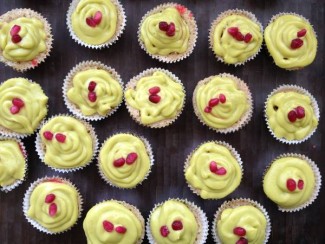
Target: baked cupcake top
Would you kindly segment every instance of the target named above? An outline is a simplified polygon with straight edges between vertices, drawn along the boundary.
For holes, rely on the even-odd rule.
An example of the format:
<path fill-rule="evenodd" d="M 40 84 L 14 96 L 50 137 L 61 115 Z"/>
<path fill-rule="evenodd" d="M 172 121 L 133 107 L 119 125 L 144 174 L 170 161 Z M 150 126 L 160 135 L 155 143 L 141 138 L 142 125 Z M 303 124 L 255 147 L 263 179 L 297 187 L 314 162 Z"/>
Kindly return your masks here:
<path fill-rule="evenodd" d="M 146 74 L 137 80 L 131 81 L 127 86 L 125 93 L 125 100 L 132 115 L 133 113 L 135 118 L 140 124 L 147 125 L 157 126 L 162 123 L 169 124 L 179 115 L 182 110 L 185 101 L 185 94 L 183 86 L 179 80 L 171 76 L 173 75 L 162 70 L 155 70 L 151 72 L 148 70 L 150 72 L 145 72 Z"/>
<path fill-rule="evenodd" d="M 316 128 L 318 124 L 318 119 L 316 116 L 313 106 L 311 98 L 307 95 L 298 92 L 293 89 L 292 90 L 288 89 L 282 91 L 280 90 L 269 97 L 266 103 L 266 111 L 267 121 L 268 125 L 274 134 L 278 138 L 283 138 L 290 141 L 293 140 L 301 140 L 305 138 L 311 134 Z"/>
<path fill-rule="evenodd" d="M 273 202 L 277 203 L 280 207 L 285 208 L 295 208 L 300 206 L 310 200 L 315 189 L 315 176 L 313 170 L 307 161 L 299 157 L 295 156 L 284 156 L 273 161 L 271 165 L 267 170 L 263 182 L 263 188 L 265 193 Z"/>
<path fill-rule="evenodd" d="M 48 111 L 47 107 L 48 97 L 44 93 L 40 85 L 23 78 L 13 78 L 6 81 L 0 85 L 0 126 L 9 132 L 13 132 L 19 134 L 32 134 L 36 130 L 40 123 L 46 115 Z"/>
<path fill-rule="evenodd" d="M 300 16 L 293 14 L 280 14 L 273 17 L 265 30 L 264 37 L 269 52 L 277 66 L 287 69 L 298 69 L 306 66 L 312 63 L 315 58 L 317 49 L 317 42 L 316 35 L 308 20 Z"/>
<path fill-rule="evenodd" d="M 49 180 L 39 183 L 32 191 L 29 200 L 29 207 L 27 212 L 27 216 L 36 222 L 48 231 L 55 233 L 64 231 L 68 229 L 74 225 L 78 219 L 79 213 L 82 209 L 79 209 L 80 200 L 78 191 L 70 185 L 58 179 Z"/>
<path fill-rule="evenodd" d="M 194 214 L 188 206 L 184 203 L 179 201 L 173 200 L 169 200 L 158 206 L 154 209 L 150 216 L 150 229 L 153 237 L 156 243 L 167 244 L 167 243 L 188 244 L 192 244 L 196 241 L 198 234 L 199 229 L 199 225 Z"/>
<path fill-rule="evenodd" d="M 44 158 L 42 159 L 44 163 L 51 167 L 61 169 L 71 169 L 85 166 L 86 164 L 90 162 L 93 156 L 94 146 L 95 142 L 91 135 L 90 128 L 87 128 L 86 124 L 70 116 L 58 116 L 52 118 L 43 125 L 39 133 L 41 140 L 41 146 L 44 153 Z"/>
<path fill-rule="evenodd" d="M 10 139 L 4 139 L 0 138 L 0 156 L 1 154 L 0 161 L 0 187 L 4 187 L 12 185 L 16 182 L 24 179 L 26 172 L 26 160 L 24 155 L 17 141 Z"/>
<path fill-rule="evenodd" d="M 189 165 L 185 167 L 185 177 L 187 181 L 193 189 L 196 192 L 204 199 L 209 199 L 213 198 L 218 199 L 225 197 L 235 190 L 239 186 L 242 176 L 241 166 L 237 160 L 236 157 L 233 152 L 229 150 L 226 146 L 221 143 L 215 142 L 207 142 L 198 147 L 190 156 L 187 163 Z"/>
<path fill-rule="evenodd" d="M 134 213 L 134 211 L 139 211 L 132 206 L 132 208 L 124 203 L 113 200 L 109 200 L 98 204 L 91 208 L 88 212 L 84 220 L 83 225 L 84 230 L 87 238 L 87 243 L 92 244 L 103 244 L 107 243 L 116 244 L 131 243 L 133 244 L 140 243 L 144 233 L 144 221 L 142 217 L 140 222 L 139 216 Z"/>
<path fill-rule="evenodd" d="M 105 141 L 100 150 L 99 157 L 99 168 L 102 175 L 109 183 L 122 188 L 132 188 L 134 187 L 143 181 L 150 171 L 151 163 L 151 152 L 146 142 L 136 136 L 129 134 L 116 134 Z"/>
<path fill-rule="evenodd" d="M 262 29 L 261 25 L 253 14 L 245 11 L 239 11 L 231 10 L 223 13 L 213 22 L 210 32 L 210 43 L 214 52 L 218 58 L 228 64 L 241 64 L 253 57 L 258 53 L 261 47 L 263 39 Z"/>

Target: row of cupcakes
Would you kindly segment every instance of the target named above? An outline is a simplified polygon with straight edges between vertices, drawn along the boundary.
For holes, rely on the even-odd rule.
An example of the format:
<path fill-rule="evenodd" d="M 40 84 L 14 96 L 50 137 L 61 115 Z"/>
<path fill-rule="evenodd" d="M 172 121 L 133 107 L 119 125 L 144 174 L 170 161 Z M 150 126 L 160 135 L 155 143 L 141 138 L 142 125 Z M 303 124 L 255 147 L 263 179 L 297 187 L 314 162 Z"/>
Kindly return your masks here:
<path fill-rule="evenodd" d="M 146 228 L 144 218 L 136 207 L 128 203 L 112 199 L 100 202 L 88 210 L 83 222 L 83 227 L 88 243 L 142 243 L 146 231 L 149 243 L 172 243 L 176 241 L 180 243 L 195 243 L 202 244 L 206 242 L 209 228 L 209 224 L 206 215 L 197 205 L 185 199 L 171 199 L 155 205 L 148 218 Z M 44 177 L 31 184 L 24 197 L 23 210 L 26 219 L 37 229 L 48 234 L 57 234 L 67 231 L 76 224 L 82 213 L 83 199 L 76 186 L 66 179 L 58 177 Z M 222 204 L 215 213 L 211 230 L 215 243 L 266 243 L 271 232 L 271 223 L 267 211 L 258 203 L 249 199 L 233 199 Z"/>
<path fill-rule="evenodd" d="M 140 23 L 138 33 L 139 44 L 150 56 L 163 62 L 177 62 L 189 56 L 195 47 L 198 34 L 196 22 L 191 11 L 181 5 L 173 3 L 167 3 L 158 6 L 145 14 Z M 0 16 L 0 23 L 2 27 L 0 31 L 0 60 L 15 69 L 21 71 L 36 67 L 40 63 L 48 56 L 51 49 L 53 39 L 50 25 L 45 18 L 35 11 L 28 9 L 14 9 Z M 254 58 L 260 52 L 263 41 L 263 27 L 254 14 L 243 10 L 229 10 L 220 14 L 212 23 L 209 36 L 210 46 L 219 61 L 228 64 L 240 65 Z M 315 58 L 317 50 L 317 41 L 316 34 L 308 20 L 301 16 L 293 13 L 281 13 L 273 16 L 265 30 L 264 37 L 267 48 L 276 65 L 287 70 L 293 70 L 300 69 L 312 63 Z M 108 46 L 117 41 L 125 28 L 126 18 L 122 5 L 117 0 L 99 0 L 95 3 L 89 4 L 89 0 L 73 0 L 67 14 L 67 23 L 70 34 L 75 41 L 84 46 L 97 49 Z"/>

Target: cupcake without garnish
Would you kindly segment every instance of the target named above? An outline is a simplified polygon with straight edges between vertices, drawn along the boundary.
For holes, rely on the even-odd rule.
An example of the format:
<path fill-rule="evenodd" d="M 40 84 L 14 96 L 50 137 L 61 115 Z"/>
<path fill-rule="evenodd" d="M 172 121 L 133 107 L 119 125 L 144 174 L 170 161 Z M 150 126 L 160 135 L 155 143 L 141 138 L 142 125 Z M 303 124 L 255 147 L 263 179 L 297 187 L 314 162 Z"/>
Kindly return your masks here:
<path fill-rule="evenodd" d="M 125 99 L 127 108 L 133 119 L 140 124 L 153 128 L 159 128 L 167 126 L 173 123 L 180 115 L 183 109 L 185 101 L 185 90 L 180 80 L 173 74 L 167 70 L 159 69 L 148 69 L 133 78 L 127 83 L 125 93 Z"/>
<path fill-rule="evenodd" d="M 246 11 L 235 9 L 237 10 L 229 10 L 222 13 L 214 20 L 211 26 L 209 37 L 210 45 L 218 60 L 227 64 L 239 65 L 243 64 L 247 61 L 255 58 L 255 57 L 261 50 L 263 39 L 263 27 L 254 14 Z"/>
<path fill-rule="evenodd" d="M 251 94 L 249 89 L 245 82 L 234 76 L 226 73 L 223 74 L 212 76 L 198 82 L 193 94 L 193 105 L 195 113 L 201 122 L 217 132 L 226 133 L 233 132 L 238 130 L 248 123 L 252 116 L 253 108 L 253 103 Z"/>
<path fill-rule="evenodd" d="M 0 135 L 22 138 L 33 134 L 47 114 L 48 110 L 47 106 L 48 98 L 44 93 L 40 85 L 24 78 L 12 78 L 0 84 Z"/>
<path fill-rule="evenodd" d="M 142 19 L 139 26 L 138 37 L 141 48 L 145 50 L 151 57 L 159 60 L 160 61 L 170 63 L 179 61 L 189 56 L 193 51 L 197 37 L 197 27 L 196 22 L 191 11 L 181 5 L 174 3 L 167 3 L 160 5 L 148 12 L 146 14 Z"/>
<path fill-rule="evenodd" d="M 311 64 L 314 60 L 316 55 L 318 43 L 317 41 L 316 34 L 312 26 L 307 19 L 299 15 L 292 13 L 281 13 L 273 16 L 265 30 L 264 37 L 266 46 L 276 65 L 281 68 L 289 70 L 295 70 L 303 68 Z"/>
<path fill-rule="evenodd" d="M 52 47 L 52 37 L 50 24 L 47 21 L 42 15 L 30 9 L 14 9 L 0 16 L 0 61 L 18 71 L 23 71 L 34 68 L 44 61 L 49 54 Z"/>
<path fill-rule="evenodd" d="M 308 139 L 316 130 L 320 115 L 317 103 L 314 97 L 307 91 L 299 86 L 291 85 L 282 85 L 271 92 L 265 104 L 265 116 L 268 128 L 272 135 L 278 140 L 285 143 L 292 144 L 300 143 Z"/>
<path fill-rule="evenodd" d="M 80 63 L 73 68 L 65 78 L 63 89 L 63 95 L 65 103 L 70 111 L 77 117 L 88 120 L 99 120 L 111 115 L 117 110 L 123 99 L 123 84 L 119 75 L 114 69 L 99 62 L 90 61 L 86 61 Z"/>
<path fill-rule="evenodd" d="M 98 49 L 109 46 L 118 40 L 124 30 L 126 23 L 126 16 L 122 6 L 118 0 L 73 0 L 67 13 L 67 24 L 71 37 L 79 44 L 86 47 Z"/>
<path fill-rule="evenodd" d="M 288 212 L 298 211 L 310 205 L 317 198 L 321 185 L 321 177 L 319 169 L 315 163 L 304 155 L 296 154 L 283 154 L 276 158 L 268 167 L 265 172 L 263 182 L 263 189 L 268 198 L 277 204 L 280 211 L 290 211 Z"/>
<path fill-rule="evenodd" d="M 113 200 L 107 200 L 93 206 L 88 212 L 83 222 L 83 228 L 87 238 L 87 243 L 92 244 L 104 244 L 108 243 L 113 244 L 124 244 L 122 243 L 138 244 L 142 243 L 145 233 L 144 220 L 139 210 L 135 207 L 125 202 Z"/>
<path fill-rule="evenodd" d="M 133 188 L 142 183 L 142 181 L 146 179 L 150 172 L 153 161 L 153 157 L 150 144 L 145 138 L 136 136 L 128 133 L 122 133 L 120 134 L 116 134 L 107 139 L 103 144 L 100 150 L 98 158 L 98 165 L 100 176 L 109 184 L 121 188 Z"/>

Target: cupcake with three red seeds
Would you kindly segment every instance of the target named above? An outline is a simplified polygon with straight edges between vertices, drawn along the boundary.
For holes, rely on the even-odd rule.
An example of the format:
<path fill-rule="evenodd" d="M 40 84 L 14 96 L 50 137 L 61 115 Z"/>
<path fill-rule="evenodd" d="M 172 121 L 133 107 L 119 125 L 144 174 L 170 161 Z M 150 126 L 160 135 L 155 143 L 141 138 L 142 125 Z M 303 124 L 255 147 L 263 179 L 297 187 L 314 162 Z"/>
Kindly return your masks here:
<path fill-rule="evenodd" d="M 118 0 L 73 0 L 67 13 L 67 24 L 71 37 L 79 44 L 86 47 L 98 49 L 109 46 L 118 40 L 124 30 L 126 22 L 126 16 L 122 6 Z"/>
<path fill-rule="evenodd" d="M 252 116 L 253 108 L 253 102 L 250 90 L 249 89 L 245 82 L 234 76 L 226 73 L 223 74 L 212 76 L 198 82 L 193 94 L 193 105 L 195 113 L 201 122 L 217 132 L 226 133 L 233 132 L 238 130 L 248 123 Z"/>
<path fill-rule="evenodd" d="M 23 202 L 23 212 L 28 222 L 34 227 L 40 231 L 49 234 L 58 234 L 67 231 L 76 224 L 78 219 L 81 217 L 82 207 L 82 198 L 78 190 L 69 180 L 58 177 L 44 177 L 31 184 L 25 194 Z"/>
<path fill-rule="evenodd" d="M 44 17 L 35 11 L 28 9 L 14 9 L 0 16 L 0 61 L 13 68 L 21 72 L 29 69 L 34 68 L 44 61 L 49 54 L 52 47 L 52 37 L 50 25 Z"/>
<path fill-rule="evenodd" d="M 254 59 L 261 49 L 263 40 L 263 27 L 254 14 L 246 11 L 235 9 L 237 10 L 229 10 L 222 13 L 213 21 L 210 30 L 209 38 L 210 46 L 219 61 L 223 62 L 226 64 L 240 65 L 250 60 Z"/>
<path fill-rule="evenodd" d="M 283 85 L 273 90 L 269 95 L 265 104 L 265 116 L 268 128 L 272 135 L 278 140 L 284 143 L 291 144 L 295 144 L 303 142 L 311 137 L 316 130 L 319 122 L 320 114 L 318 105 L 314 97 L 305 89 L 294 85 Z"/>
<path fill-rule="evenodd" d="M 47 114 L 48 110 L 47 106 L 48 98 L 44 93 L 40 85 L 24 78 L 12 78 L 0 84 L 0 134 L 6 136 L 22 138 L 33 134 Z"/>
<path fill-rule="evenodd" d="M 140 23 L 138 33 L 138 37 L 141 48 L 147 52 L 150 56 L 163 62 L 171 63 L 179 61 L 189 56 L 193 51 L 197 38 L 197 27 L 196 22 L 191 11 L 181 5 L 173 3 L 167 3 L 158 6 L 145 14 Z"/>

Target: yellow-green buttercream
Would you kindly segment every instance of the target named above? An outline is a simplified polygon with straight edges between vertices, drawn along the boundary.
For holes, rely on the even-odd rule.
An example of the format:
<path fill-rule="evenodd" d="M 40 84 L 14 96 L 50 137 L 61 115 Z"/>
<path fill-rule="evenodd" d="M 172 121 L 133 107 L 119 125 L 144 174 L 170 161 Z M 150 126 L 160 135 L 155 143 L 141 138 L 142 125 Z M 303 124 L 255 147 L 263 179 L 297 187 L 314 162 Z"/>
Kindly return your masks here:
<path fill-rule="evenodd" d="M 269 126 L 277 138 L 283 138 L 287 140 L 301 140 L 308 136 L 316 128 L 318 124 L 318 120 L 315 115 L 313 108 L 311 99 L 309 96 L 292 91 L 288 91 L 284 92 L 278 92 L 270 97 L 267 102 L 266 109 L 266 113 Z M 298 119 L 294 122 L 290 122 L 288 118 L 288 113 L 298 107 L 298 106 L 302 106 L 305 111 L 305 117 L 301 119 Z"/>
<path fill-rule="evenodd" d="M 83 115 L 88 116 L 98 114 L 102 116 L 106 115 L 122 102 L 123 93 L 122 88 L 120 84 L 108 71 L 101 69 L 90 69 L 83 71 L 79 72 L 73 77 L 72 82 L 72 87 L 67 91 L 67 95 L 68 99 L 80 109 Z M 96 86 L 94 91 L 97 98 L 95 102 L 91 102 L 88 97 L 89 90 L 88 89 L 89 84 L 91 81 L 95 82 Z"/>
<path fill-rule="evenodd" d="M 220 218 L 217 221 L 216 229 L 219 238 L 223 244 L 236 243 L 240 238 L 239 236 L 233 233 L 234 228 L 239 227 L 246 229 L 246 234 L 244 237 L 248 242 L 250 244 L 263 244 L 265 240 L 266 228 L 267 221 L 264 215 L 260 210 L 253 206 L 246 205 L 244 206 L 240 206 L 233 208 L 228 208 L 222 211 Z"/>
<path fill-rule="evenodd" d="M 315 178 L 314 173 L 310 165 L 304 160 L 299 157 L 283 157 L 275 160 L 267 171 L 264 177 L 263 184 L 263 188 L 266 195 L 273 201 L 283 208 L 293 208 L 298 207 L 307 202 L 311 197 L 315 188 Z M 298 187 L 293 191 L 289 191 L 286 184 L 288 179 L 292 179 L 296 182 L 303 179 L 304 185 L 302 190 L 298 189 Z"/>
<path fill-rule="evenodd" d="M 282 68 L 288 69 L 292 69 L 301 68 L 306 66 L 312 63 L 315 58 L 317 49 L 317 42 L 316 35 L 311 25 L 306 20 L 301 17 L 295 15 L 289 14 L 285 14 L 275 18 L 270 24 L 266 27 L 264 35 L 266 45 L 268 50 L 270 54 L 273 58 L 276 65 Z M 297 33 L 303 29 L 307 30 L 306 35 L 299 38 L 303 41 L 303 45 L 300 48 L 294 49 L 291 48 L 291 44 L 292 40 L 297 38 Z"/>
<path fill-rule="evenodd" d="M 11 185 L 15 183 L 16 181 L 24 179 L 26 168 L 26 163 L 25 158 L 20 149 L 18 142 L 13 140 L 0 140 L 0 186 L 3 187 Z"/>
<path fill-rule="evenodd" d="M 222 58 L 224 62 L 230 64 L 234 64 L 243 63 L 251 57 L 258 53 L 261 47 L 263 40 L 263 36 L 262 31 L 260 25 L 251 19 L 243 15 L 237 14 L 232 14 L 223 18 L 213 27 L 212 34 L 212 48 L 214 52 L 218 57 Z M 238 41 L 232 36 L 228 33 L 228 28 L 232 27 L 238 27 L 240 32 L 245 36 L 248 32 L 252 35 L 252 39 L 247 43 L 244 41 Z"/>
<path fill-rule="evenodd" d="M 154 13 L 145 18 L 140 27 L 140 38 L 149 54 L 167 56 L 170 54 L 180 54 L 184 53 L 188 50 L 190 35 L 190 30 L 188 24 L 175 7 L 168 7 L 156 13 Z M 172 21 L 175 25 L 176 30 L 174 36 L 168 36 L 165 31 L 159 29 L 159 22 L 167 22 L 169 25 Z"/>
<path fill-rule="evenodd" d="M 40 131 L 41 140 L 44 146 L 45 155 L 44 160 L 45 164 L 55 168 L 68 169 L 85 166 L 92 159 L 93 153 L 93 141 L 92 137 L 84 124 L 78 120 L 72 117 L 66 116 L 59 116 L 51 119 L 44 125 Z M 65 142 L 62 143 L 55 139 L 56 133 L 60 133 L 66 136 Z M 44 136 L 44 131 L 49 131 L 54 135 L 52 140 L 47 140 Z"/>
<path fill-rule="evenodd" d="M 109 200 L 96 205 L 89 210 L 84 220 L 83 225 L 84 230 L 86 235 L 88 244 L 104 244 L 108 243 L 113 244 L 126 244 L 124 243 L 134 244 L 138 243 L 141 239 L 144 231 L 143 225 L 135 214 L 129 209 L 122 204 L 113 200 Z M 115 231 L 108 232 L 104 229 L 103 224 L 104 221 L 108 221 L 112 223 L 115 227 L 122 226 L 126 228 L 126 232 L 122 234 Z"/>
<path fill-rule="evenodd" d="M 0 48 L 2 52 L 2 56 L 6 59 L 15 62 L 23 62 L 30 61 L 37 57 L 41 53 L 46 51 L 46 43 L 47 35 L 45 31 L 44 25 L 42 21 L 36 18 L 21 17 L 8 22 L 0 22 Z M 16 43 L 12 42 L 10 32 L 14 25 L 20 26 L 21 28 L 18 34 L 22 38 L 20 42 Z"/>
<path fill-rule="evenodd" d="M 242 174 L 240 166 L 236 159 L 227 147 L 218 144 L 214 142 L 209 142 L 202 145 L 194 151 L 189 160 L 189 164 L 185 172 L 185 176 L 187 181 L 199 194 L 204 199 L 209 199 L 213 198 L 218 199 L 225 197 L 235 190 L 239 186 L 242 176 Z M 218 175 L 210 171 L 210 161 L 216 161 L 218 168 L 224 167 L 227 172 L 225 175 Z"/>
<path fill-rule="evenodd" d="M 109 138 L 103 145 L 100 151 L 99 156 L 99 167 L 101 171 L 108 180 L 113 184 L 119 187 L 124 188 L 130 188 L 134 187 L 138 184 L 145 178 L 148 173 L 150 169 L 151 164 L 147 149 L 143 141 L 137 137 L 130 134 L 118 134 Z M 117 159 L 122 158 L 126 159 L 127 155 L 131 153 L 136 153 L 138 156 L 136 161 L 132 164 L 125 164 L 121 167 L 114 167 L 113 162 Z"/>
<path fill-rule="evenodd" d="M 82 41 L 88 44 L 94 45 L 98 45 L 103 44 L 109 41 L 115 34 L 117 30 L 118 15 L 118 11 L 116 5 L 110 0 L 80 0 L 78 4 L 72 14 L 71 18 L 72 28 L 77 37 Z M 86 22 L 86 19 L 89 18 L 94 17 L 99 10 L 102 14 L 102 18 L 99 24 L 94 27 L 89 26 Z"/>
<path fill-rule="evenodd" d="M 42 182 L 35 187 L 32 192 L 29 201 L 29 208 L 27 214 L 28 217 L 34 220 L 43 227 L 49 231 L 55 233 L 64 231 L 68 229 L 75 224 L 78 218 L 79 212 L 79 198 L 77 190 L 73 187 L 69 185 L 64 183 L 50 182 Z M 48 194 L 55 194 L 55 200 L 51 203 L 55 203 L 57 207 L 57 213 L 53 216 L 49 216 L 49 208 L 51 204 L 46 203 L 45 199 Z"/>
<path fill-rule="evenodd" d="M 213 128 L 218 129 L 222 129 L 229 128 L 238 122 L 242 117 L 248 111 L 249 107 L 248 99 L 247 95 L 243 90 L 239 89 L 238 85 L 232 77 L 220 76 L 213 76 L 208 82 L 198 85 L 195 90 L 194 96 L 196 108 L 202 120 L 208 125 Z M 226 95 L 226 102 L 224 103 L 219 102 L 217 106 L 213 107 L 211 113 L 207 113 L 203 110 L 208 106 L 210 99 L 218 98 L 220 94 Z"/>
<path fill-rule="evenodd" d="M 182 85 L 178 82 L 174 81 L 170 76 L 161 71 L 155 71 L 152 75 L 146 76 L 142 78 L 136 83 L 136 87 L 132 88 L 128 88 L 125 93 L 125 99 L 128 105 L 135 109 L 140 110 L 140 119 L 142 124 L 148 125 L 160 122 L 165 120 L 169 120 L 173 119 L 178 116 L 184 104 L 185 96 L 184 90 Z M 152 103 L 149 99 L 150 94 L 149 89 L 157 86 L 160 88 L 160 92 L 158 94 L 162 99 L 157 103 Z"/>
<path fill-rule="evenodd" d="M 1 126 L 11 131 L 22 134 L 32 134 L 36 130 L 40 123 L 46 115 L 48 111 L 47 107 L 48 97 L 44 93 L 40 85 L 23 78 L 13 78 L 6 81 L 0 85 L 0 126 Z M 13 106 L 12 101 L 15 98 L 19 98 L 24 101 L 24 105 L 17 114 L 12 114 L 9 109 Z"/>
<path fill-rule="evenodd" d="M 156 243 L 163 244 L 192 244 L 196 241 L 199 229 L 199 226 L 195 217 L 193 213 L 186 204 L 179 201 L 173 200 L 168 200 L 161 205 L 154 209 L 151 215 L 150 220 L 150 229 L 153 237 Z M 181 230 L 172 230 L 172 223 L 175 221 L 181 221 L 183 226 Z M 165 226 L 169 229 L 169 233 L 167 237 L 163 237 L 160 232 L 160 227 Z"/>

